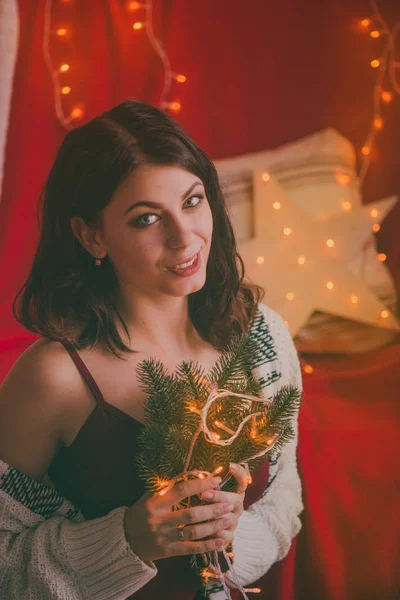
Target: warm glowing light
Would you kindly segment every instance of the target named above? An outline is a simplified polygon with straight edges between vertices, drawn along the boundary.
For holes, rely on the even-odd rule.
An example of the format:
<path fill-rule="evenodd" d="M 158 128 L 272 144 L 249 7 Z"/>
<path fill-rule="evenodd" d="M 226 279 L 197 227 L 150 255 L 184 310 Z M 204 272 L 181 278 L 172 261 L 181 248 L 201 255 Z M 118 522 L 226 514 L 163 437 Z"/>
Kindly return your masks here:
<path fill-rule="evenodd" d="M 306 260 L 305 256 L 299 256 L 297 260 L 298 264 L 302 265 L 305 264 Z"/>
<path fill-rule="evenodd" d="M 338 172 L 340 173 L 336 173 L 336 179 L 340 185 L 344 185 L 342 186 L 348 185 L 348 184 L 350 181 L 350 176 L 346 174 L 342 173 Z"/>
<path fill-rule="evenodd" d="M 279 210 L 281 207 L 281 203 L 277 201 L 273 203 L 273 207 L 275 210 Z"/>
<path fill-rule="evenodd" d="M 353 206 L 351 202 L 347 201 L 342 201 L 341 204 L 342 209 L 347 212 L 351 210 Z"/>
<path fill-rule="evenodd" d="M 284 228 L 283 232 L 284 234 L 284 235 L 288 236 L 292 234 L 293 232 L 294 231 L 290 228 Z"/>
<path fill-rule="evenodd" d="M 67 86 L 64 86 L 61 90 L 62 94 L 65 95 L 66 95 L 71 92 L 71 87 Z"/>
<path fill-rule="evenodd" d="M 175 80 L 181 83 L 183 83 L 187 81 L 187 79 L 184 75 L 180 74 L 178 75 L 177 75 L 175 79 L 177 79 Z"/>
<path fill-rule="evenodd" d="M 176 112 L 180 111 L 181 108 L 181 104 L 179 102 L 175 101 L 169 104 L 169 106 L 171 110 Z"/>
<path fill-rule="evenodd" d="M 381 130 L 383 127 L 383 121 L 380 117 L 376 117 L 378 118 L 375 118 L 373 123 L 376 130 Z"/>
<path fill-rule="evenodd" d="M 312 366 L 307 364 L 308 365 L 305 365 L 303 370 L 304 370 L 305 373 L 309 374 L 313 373 L 314 370 Z"/>
<path fill-rule="evenodd" d="M 264 172 L 262 175 L 262 180 L 266 182 L 270 180 L 270 176 L 268 172 Z"/>
<path fill-rule="evenodd" d="M 286 299 L 290 301 L 294 299 L 295 298 L 295 294 L 293 292 L 289 292 L 286 296 Z"/>
<path fill-rule="evenodd" d="M 218 474 L 221 472 L 222 472 L 223 468 L 223 466 L 218 466 L 213 473 L 213 475 Z"/>
<path fill-rule="evenodd" d="M 142 29 L 144 24 L 141 22 L 135 22 L 133 25 L 133 29 L 135 30 L 139 30 Z"/>
<path fill-rule="evenodd" d="M 366 18 L 361 21 L 361 25 L 364 27 L 369 27 L 370 23 L 371 25 L 371 20 L 368 18 Z"/>
<path fill-rule="evenodd" d="M 136 2 L 132 1 L 127 4 L 127 8 L 128 10 L 134 12 L 132 11 L 138 10 L 142 6 L 140 2 Z"/>
<path fill-rule="evenodd" d="M 330 239 L 326 240 L 326 245 L 329 247 L 333 247 L 335 244 L 334 240 Z"/>
<path fill-rule="evenodd" d="M 204 479 L 205 477 L 206 476 L 202 473 L 199 473 L 198 476 L 199 479 Z"/>
<path fill-rule="evenodd" d="M 370 212 L 370 216 L 374 218 L 378 217 L 379 213 L 380 212 L 376 209 L 372 209 Z"/>
<path fill-rule="evenodd" d="M 380 230 L 381 227 L 380 224 L 376 223 L 372 226 L 372 231 L 376 233 Z"/>
<path fill-rule="evenodd" d="M 328 281 L 325 285 L 327 289 L 331 290 L 333 289 L 334 285 L 332 281 Z"/>
<path fill-rule="evenodd" d="M 387 257 L 386 254 L 382 253 L 380 253 L 377 255 L 377 259 L 381 262 L 382 262 L 386 261 Z"/>
<path fill-rule="evenodd" d="M 381 317 L 383 318 L 387 318 L 389 315 L 390 314 L 389 311 L 385 310 L 384 309 L 381 313 Z"/>
<path fill-rule="evenodd" d="M 353 295 L 351 297 L 351 301 L 353 304 L 357 304 L 359 300 L 359 298 L 357 296 Z"/>
<path fill-rule="evenodd" d="M 393 98 L 393 94 L 392 92 L 383 90 L 381 93 L 381 98 L 383 102 L 387 103 L 391 102 Z"/>
<path fill-rule="evenodd" d="M 263 264 L 264 262 L 264 258 L 263 256 L 259 256 L 258 258 L 257 256 L 256 262 L 259 264 Z"/>
<path fill-rule="evenodd" d="M 375 59 L 370 62 L 370 66 L 373 68 L 378 68 L 380 65 L 381 64 L 379 59 Z"/>
<path fill-rule="evenodd" d="M 378 30 L 373 30 L 370 32 L 370 36 L 373 38 L 379 38 L 381 34 Z"/>
<path fill-rule="evenodd" d="M 56 34 L 57 32 L 57 35 L 61 37 L 66 35 L 67 34 L 67 30 L 64 28 L 58 28 Z"/>
<path fill-rule="evenodd" d="M 248 484 L 251 484 L 252 483 L 252 479 L 251 475 L 249 476 L 247 482 L 248 480 Z"/>
<path fill-rule="evenodd" d="M 361 150 L 362 154 L 366 156 L 370 154 L 370 147 L 368 146 L 363 146 Z"/>
<path fill-rule="evenodd" d="M 78 119 L 82 117 L 83 116 L 83 112 L 80 108 L 76 108 L 71 111 L 71 117 L 74 119 Z"/>
<path fill-rule="evenodd" d="M 69 70 L 70 68 L 70 67 L 67 63 L 61 65 L 59 70 L 62 72 L 65 72 Z"/>

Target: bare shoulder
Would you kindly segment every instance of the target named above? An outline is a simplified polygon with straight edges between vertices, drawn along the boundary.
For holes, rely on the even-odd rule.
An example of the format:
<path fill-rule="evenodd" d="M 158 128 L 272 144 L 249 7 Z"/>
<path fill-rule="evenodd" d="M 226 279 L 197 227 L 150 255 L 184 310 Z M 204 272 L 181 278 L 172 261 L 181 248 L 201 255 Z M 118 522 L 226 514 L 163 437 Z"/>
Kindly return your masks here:
<path fill-rule="evenodd" d="M 76 369 L 68 353 L 61 343 L 44 338 L 40 338 L 21 354 L 8 373 L 0 387 L 0 458 L 33 478 L 40 479 L 51 464 L 63 439 L 64 427 L 82 384 L 76 373 Z"/>

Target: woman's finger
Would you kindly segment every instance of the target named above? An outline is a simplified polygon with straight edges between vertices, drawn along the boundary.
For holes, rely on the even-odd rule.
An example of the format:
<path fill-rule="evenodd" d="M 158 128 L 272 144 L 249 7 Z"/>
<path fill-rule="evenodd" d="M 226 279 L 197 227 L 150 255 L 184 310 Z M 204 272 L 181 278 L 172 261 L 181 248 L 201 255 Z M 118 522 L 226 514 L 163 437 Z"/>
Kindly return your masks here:
<path fill-rule="evenodd" d="M 246 468 L 238 464 L 234 463 L 230 463 L 229 468 L 230 471 L 237 481 L 238 485 L 236 493 L 242 493 L 246 491 L 249 481 L 249 477 L 250 477 L 248 468 L 246 463 Z"/>

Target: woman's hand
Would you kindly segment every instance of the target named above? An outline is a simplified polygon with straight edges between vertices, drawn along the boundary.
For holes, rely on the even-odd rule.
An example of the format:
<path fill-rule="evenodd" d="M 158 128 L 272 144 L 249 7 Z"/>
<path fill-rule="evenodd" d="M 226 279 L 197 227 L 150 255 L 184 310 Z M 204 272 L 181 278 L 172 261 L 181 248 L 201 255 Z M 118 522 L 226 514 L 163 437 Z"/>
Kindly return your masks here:
<path fill-rule="evenodd" d="M 230 471 L 237 481 L 238 484 L 236 492 L 227 492 L 215 490 L 208 490 L 202 493 L 201 497 L 206 500 L 212 503 L 229 503 L 234 506 L 231 517 L 231 525 L 219 532 L 218 536 L 224 540 L 224 547 L 228 546 L 233 541 L 234 533 L 237 527 L 239 518 L 243 512 L 244 509 L 243 504 L 244 497 L 249 481 L 249 471 L 242 466 L 235 463 L 230 463 Z"/>
<path fill-rule="evenodd" d="M 237 517 L 231 511 L 240 511 L 237 499 L 242 496 L 235 494 L 226 494 L 222 492 L 215 492 L 229 498 L 221 501 L 214 499 L 213 503 L 173 511 L 173 507 L 186 498 L 202 493 L 218 486 L 221 481 L 221 477 L 215 478 L 209 477 L 203 480 L 199 479 L 180 482 L 163 495 L 146 493 L 132 506 L 128 508 L 125 514 L 124 524 L 126 537 L 134 553 L 144 562 L 148 562 L 172 556 L 204 553 L 215 549 L 220 550 L 224 544 L 225 536 L 231 529 Z M 179 536 L 179 531 L 183 532 L 183 541 Z M 236 500 L 236 507 L 231 500 Z M 220 542 L 218 546 L 218 537 Z"/>

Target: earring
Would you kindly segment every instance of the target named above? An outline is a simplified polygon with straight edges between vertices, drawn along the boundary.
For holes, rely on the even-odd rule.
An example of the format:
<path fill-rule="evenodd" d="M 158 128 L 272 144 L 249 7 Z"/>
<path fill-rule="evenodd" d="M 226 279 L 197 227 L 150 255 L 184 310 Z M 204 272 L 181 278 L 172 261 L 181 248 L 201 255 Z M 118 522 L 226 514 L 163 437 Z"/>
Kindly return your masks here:
<path fill-rule="evenodd" d="M 101 264 L 101 259 L 98 258 L 95 260 L 95 264 L 96 266 L 100 266 Z"/>

